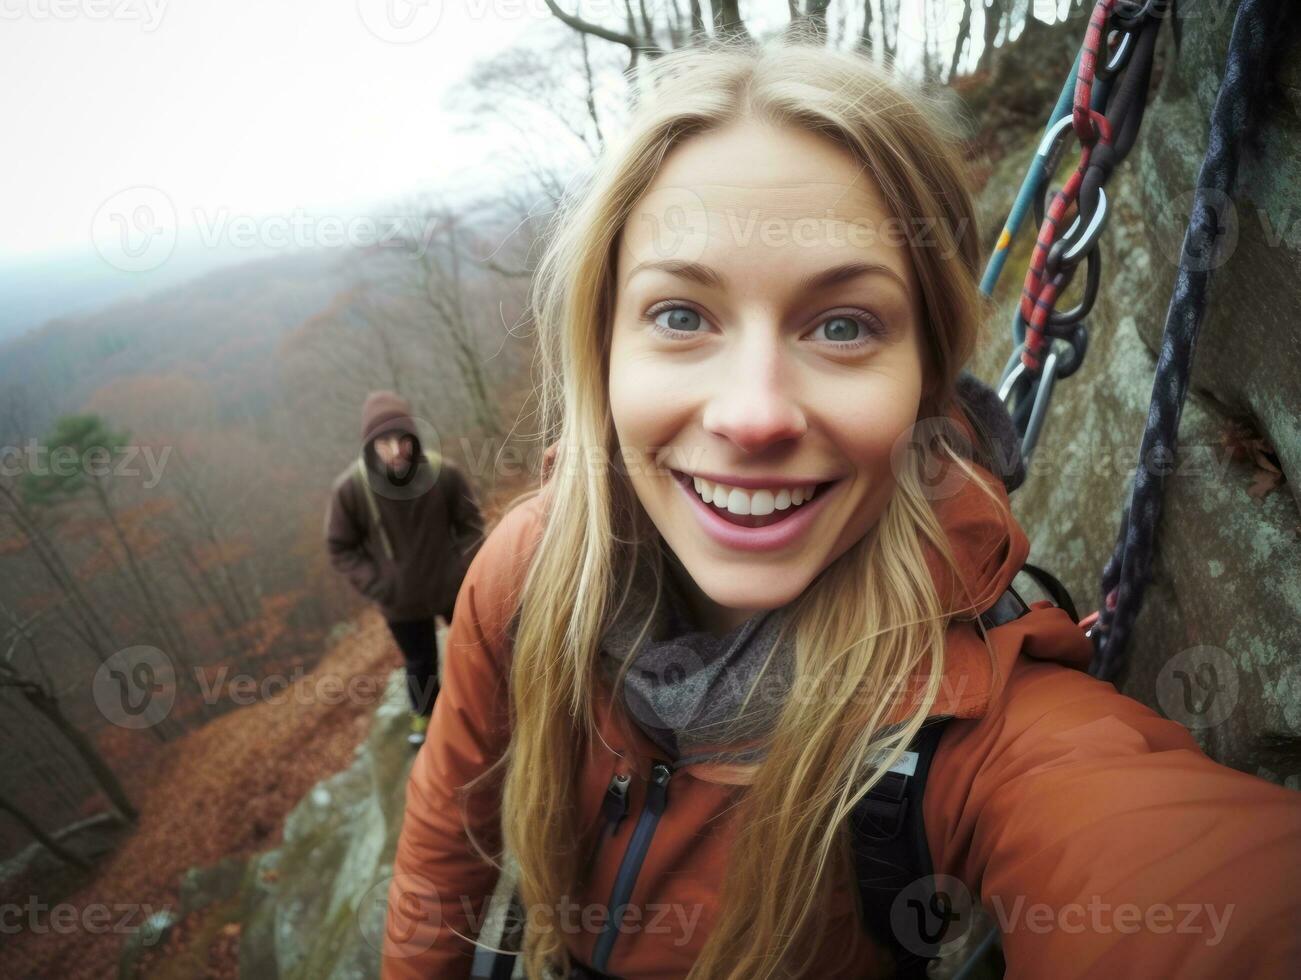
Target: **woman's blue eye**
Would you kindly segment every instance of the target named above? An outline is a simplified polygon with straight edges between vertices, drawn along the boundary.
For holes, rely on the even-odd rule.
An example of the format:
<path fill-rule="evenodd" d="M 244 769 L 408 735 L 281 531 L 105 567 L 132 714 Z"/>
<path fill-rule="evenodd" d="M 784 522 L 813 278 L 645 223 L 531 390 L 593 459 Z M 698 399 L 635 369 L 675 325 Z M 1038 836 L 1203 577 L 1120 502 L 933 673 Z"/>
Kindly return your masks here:
<path fill-rule="evenodd" d="M 825 339 L 838 342 L 856 341 L 864 331 L 862 324 L 854 318 L 846 316 L 836 316 L 823 321 L 817 329 L 825 329 Z"/>
<path fill-rule="evenodd" d="M 702 319 L 699 313 L 687 307 L 671 307 L 658 312 L 654 317 L 654 322 L 663 329 L 670 331 L 682 331 L 691 332 L 699 330 L 702 324 Z M 660 320 L 667 315 L 667 323 Z"/>

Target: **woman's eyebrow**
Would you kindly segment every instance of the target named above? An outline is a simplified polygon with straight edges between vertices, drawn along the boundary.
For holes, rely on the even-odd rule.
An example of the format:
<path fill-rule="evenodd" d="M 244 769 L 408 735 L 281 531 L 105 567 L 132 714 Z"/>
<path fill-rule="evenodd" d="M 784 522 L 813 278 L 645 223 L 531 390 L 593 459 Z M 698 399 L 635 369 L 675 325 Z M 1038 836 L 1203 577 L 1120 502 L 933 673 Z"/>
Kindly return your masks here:
<path fill-rule="evenodd" d="M 883 264 L 856 261 L 840 264 L 804 277 L 797 285 L 797 289 L 813 291 L 868 275 L 882 275 L 893 281 L 907 297 L 908 291 L 907 284 L 895 270 Z M 695 261 L 667 259 L 640 263 L 633 268 L 625 279 L 625 285 L 641 271 L 657 270 L 694 282 L 704 287 L 725 290 L 728 286 L 725 277 L 714 269 Z"/>

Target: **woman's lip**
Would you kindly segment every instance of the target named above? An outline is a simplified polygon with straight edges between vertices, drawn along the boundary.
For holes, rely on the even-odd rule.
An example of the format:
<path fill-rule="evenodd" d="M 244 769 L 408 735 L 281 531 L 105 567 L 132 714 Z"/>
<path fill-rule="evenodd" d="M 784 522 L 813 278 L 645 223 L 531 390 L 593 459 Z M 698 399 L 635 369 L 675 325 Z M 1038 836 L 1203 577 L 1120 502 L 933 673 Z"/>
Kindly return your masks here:
<path fill-rule="evenodd" d="M 745 489 L 791 489 L 834 482 L 839 477 L 831 477 L 799 479 L 778 476 L 766 477 L 753 477 L 731 476 L 700 472 L 692 473 L 676 470 L 671 470 L 675 474 L 689 478 L 699 478 L 715 483 L 721 483 L 727 486 Z"/>
<path fill-rule="evenodd" d="M 762 527 L 749 528 L 731 523 L 720 515 L 695 492 L 690 475 L 674 471 L 675 482 L 687 497 L 704 531 L 717 543 L 739 551 L 756 552 L 776 550 L 789 546 L 804 534 L 822 508 L 822 501 L 835 491 L 842 481 L 837 480 L 821 488 L 809 502 L 797 506 L 790 516 L 776 523 Z"/>

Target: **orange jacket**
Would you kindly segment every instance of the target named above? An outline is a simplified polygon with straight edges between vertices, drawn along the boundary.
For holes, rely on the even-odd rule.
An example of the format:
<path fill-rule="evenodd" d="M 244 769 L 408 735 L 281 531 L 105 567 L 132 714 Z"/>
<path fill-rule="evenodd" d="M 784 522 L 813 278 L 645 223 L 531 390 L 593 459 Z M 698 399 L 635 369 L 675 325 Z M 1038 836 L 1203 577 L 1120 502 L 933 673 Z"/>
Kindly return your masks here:
<path fill-rule="evenodd" d="M 971 621 L 950 625 L 942 697 L 932 713 L 953 715 L 936 750 L 924 798 L 925 825 L 936 874 L 958 878 L 1001 924 L 1009 977 L 1291 977 L 1300 961 L 1301 794 L 1212 762 L 1184 728 L 1084 672 L 1092 647 L 1064 611 L 1038 602 L 1027 615 L 989 632 L 996 670 Z M 456 791 L 498 758 L 508 744 L 509 621 L 545 516 L 545 490 L 509 512 L 484 543 L 459 594 L 448 641 L 444 679 L 426 743 L 414 762 L 390 891 L 382 977 L 386 980 L 468 977 L 478 923 L 498 876 L 469 845 Z M 708 934 L 733 827 L 728 818 L 743 774 L 706 764 L 674 771 L 665 810 L 631 895 L 632 907 L 606 969 L 625 980 L 667 980 L 684 977 Z M 578 815 L 595 850 L 603 795 L 616 772 L 631 774 L 629 816 L 600 850 L 589 888 L 573 896 L 576 907 L 555 910 L 573 955 L 590 965 L 601 919 L 582 917 L 608 902 L 618 866 L 644 802 L 655 747 L 609 697 L 595 706 L 602 743 L 588 748 L 580 777 Z M 1008 584 L 1029 550 L 1024 533 L 961 494 L 938 509 L 949 540 L 986 609 Z M 464 811 L 476 838 L 491 850 L 500 844 L 494 793 L 474 794 Z M 837 904 L 835 929 L 859 929 L 848 894 Z M 880 960 L 863 964 L 856 976 L 881 976 Z M 806 976 L 829 976 L 811 963 Z"/>

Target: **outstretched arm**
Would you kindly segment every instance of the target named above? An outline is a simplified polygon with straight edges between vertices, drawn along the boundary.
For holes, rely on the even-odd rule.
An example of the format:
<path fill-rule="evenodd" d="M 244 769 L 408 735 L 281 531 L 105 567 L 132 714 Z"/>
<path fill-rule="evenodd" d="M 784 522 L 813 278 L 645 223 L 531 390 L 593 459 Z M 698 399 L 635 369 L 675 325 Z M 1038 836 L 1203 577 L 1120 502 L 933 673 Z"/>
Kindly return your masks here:
<path fill-rule="evenodd" d="M 1301 867 L 1301 794 L 1218 764 L 1206 756 L 1183 726 L 1118 693 L 1112 685 L 1059 665 L 1021 660 L 1014 666 L 1002 698 L 984 719 L 950 723 L 928 781 L 924 810 L 937 872 L 962 879 L 1003 931 L 1008 977 L 1280 977 L 1292 975 L 1301 957 L 1297 880 Z"/>

